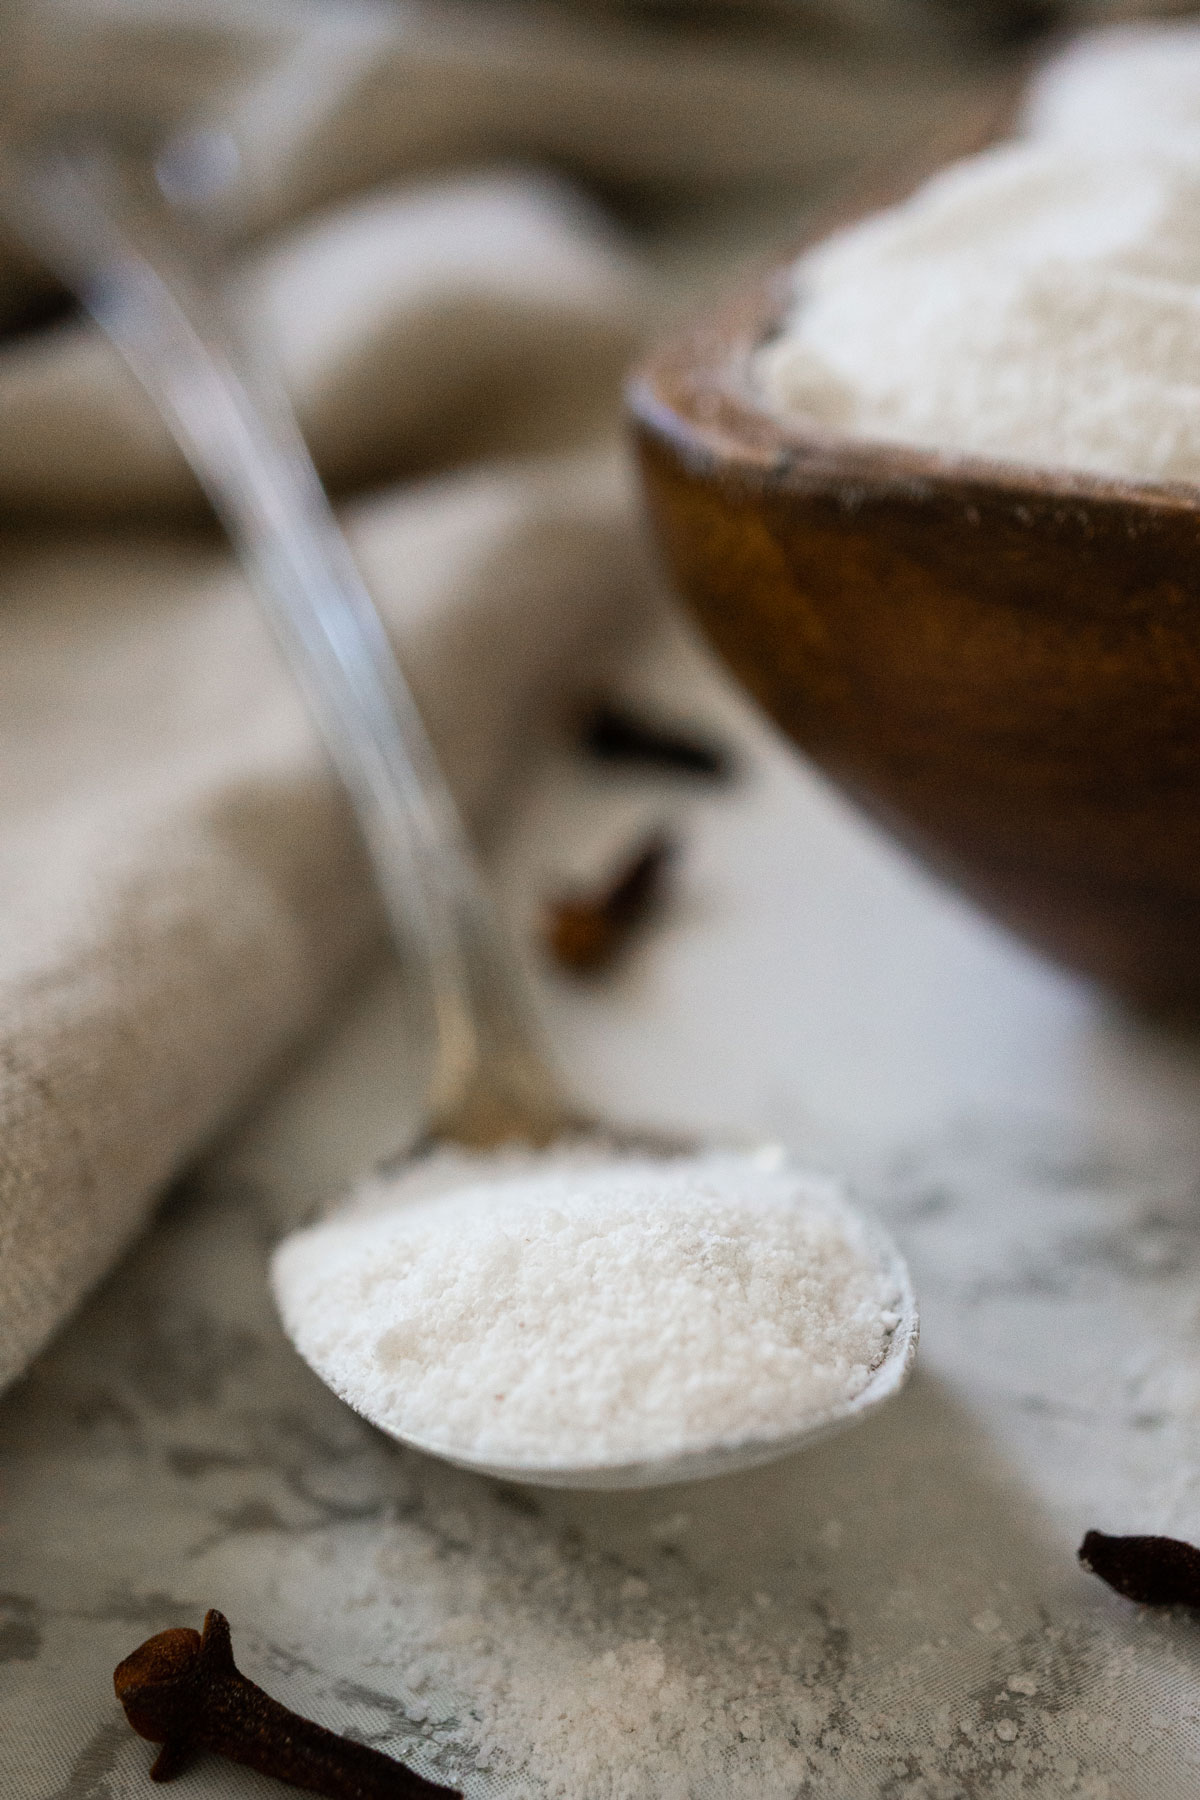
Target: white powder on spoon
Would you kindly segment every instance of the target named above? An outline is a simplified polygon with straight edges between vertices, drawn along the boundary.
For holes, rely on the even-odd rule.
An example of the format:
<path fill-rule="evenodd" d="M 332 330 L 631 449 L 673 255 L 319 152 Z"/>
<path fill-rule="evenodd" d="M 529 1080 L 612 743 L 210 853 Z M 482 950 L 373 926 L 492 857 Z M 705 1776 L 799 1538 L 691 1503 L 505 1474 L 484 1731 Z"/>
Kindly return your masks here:
<path fill-rule="evenodd" d="M 565 1149 L 540 1156 L 475 1158 L 447 1152 L 365 1193 L 355 1211 L 290 1237 L 274 1256 L 272 1283 L 285 1325 L 300 1352 L 338 1394 L 384 1429 L 447 1455 L 505 1465 L 586 1467 L 627 1463 L 713 1445 L 786 1435 L 855 1398 L 882 1359 L 896 1324 L 898 1295 L 865 1228 L 829 1181 L 791 1167 L 777 1154 L 714 1153 L 667 1159 Z"/>
<path fill-rule="evenodd" d="M 1142 480 L 1200 481 L 1200 106 L 1195 89 L 1200 30 L 1174 25 L 1075 51 L 1045 72 L 1031 100 L 1027 139 L 996 147 L 940 173 L 903 204 L 830 238 L 796 266 L 796 300 L 780 336 L 758 354 L 757 375 L 766 402 L 780 414 L 866 437 Z"/>

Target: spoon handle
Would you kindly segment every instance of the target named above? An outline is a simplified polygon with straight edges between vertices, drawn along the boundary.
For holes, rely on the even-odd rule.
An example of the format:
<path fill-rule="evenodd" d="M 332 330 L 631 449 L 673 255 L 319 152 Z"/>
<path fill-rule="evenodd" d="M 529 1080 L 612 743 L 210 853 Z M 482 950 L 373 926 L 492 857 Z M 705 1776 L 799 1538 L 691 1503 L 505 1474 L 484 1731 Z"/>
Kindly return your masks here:
<path fill-rule="evenodd" d="M 166 201 L 136 184 L 99 148 L 15 158 L 2 187 L 7 209 L 26 240 L 79 298 L 146 388 L 228 532 L 354 806 L 394 934 L 417 951 L 430 984 L 435 1022 L 435 1054 L 429 1105 L 432 1132 L 482 1146 L 512 1137 L 545 1141 L 562 1129 L 568 1112 L 542 1048 L 522 976 L 484 885 L 422 720 L 285 399 L 267 388 L 246 357 L 214 283 L 198 284 Z"/>

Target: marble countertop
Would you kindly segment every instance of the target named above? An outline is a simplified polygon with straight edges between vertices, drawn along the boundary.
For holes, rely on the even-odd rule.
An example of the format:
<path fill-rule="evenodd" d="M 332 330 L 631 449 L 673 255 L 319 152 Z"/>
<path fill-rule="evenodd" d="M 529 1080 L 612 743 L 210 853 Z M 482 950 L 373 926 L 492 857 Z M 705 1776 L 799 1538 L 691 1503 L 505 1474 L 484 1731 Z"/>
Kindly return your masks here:
<path fill-rule="evenodd" d="M 695 1618 L 747 1603 L 741 1641 L 758 1657 L 754 1607 L 793 1645 L 805 1673 L 737 1728 L 737 1750 L 681 1748 L 675 1779 L 648 1723 L 644 1781 L 618 1788 L 601 1769 L 575 1776 L 574 1800 L 610 1793 L 941 1800 L 1013 1793 L 1121 1800 L 1194 1794 L 1200 1767 L 1200 1628 L 1128 1606 L 1078 1567 L 1074 1553 L 1086 1527 L 1200 1537 L 1200 1054 L 1196 1044 L 1141 1024 L 1016 944 L 912 866 L 765 730 L 680 631 L 665 630 L 632 684 L 681 717 L 709 720 L 742 749 L 741 779 L 720 790 L 603 774 L 560 754 L 536 772 L 495 860 L 503 900 L 524 939 L 546 888 L 626 841 L 639 822 L 668 820 L 685 842 L 672 907 L 608 982 L 585 985 L 535 970 L 549 1031 L 577 1090 L 613 1118 L 777 1138 L 848 1176 L 885 1217 L 910 1259 L 924 1314 L 918 1372 L 904 1396 L 861 1430 L 758 1473 L 655 1495 L 521 1497 L 520 1543 L 577 1546 L 574 1581 L 621 1575 L 624 1612 L 553 1617 L 528 1597 L 505 1653 L 529 1682 L 604 1640 L 615 1662 L 654 1637 L 671 1661 L 670 1599 L 658 1598 L 653 1630 L 636 1612 L 667 1563 Z M 456 1663 L 444 1569 L 450 1541 L 500 1639 L 516 1588 L 488 1585 L 502 1497 L 482 1483 L 401 1453 L 351 1414 L 300 1365 L 276 1326 L 263 1275 L 270 1240 L 402 1140 L 421 1088 L 412 996 L 387 964 L 256 1114 L 162 1210 L 154 1226 L 0 1410 L 0 1791 L 30 1800 L 102 1800 L 148 1793 L 149 1748 L 131 1735 L 112 1699 L 111 1668 L 149 1632 L 224 1608 L 244 1667 L 291 1704 L 461 1780 L 470 1795 L 555 1792 L 554 1729 L 576 1730 L 587 1684 L 526 1747 L 498 1659 Z M 281 1792 L 257 1777 L 210 1760 L 176 1783 L 182 1798 Z M 416 1664 L 458 1694 L 413 1701 Z M 470 1668 L 487 1674 L 488 1704 L 470 1690 Z"/>

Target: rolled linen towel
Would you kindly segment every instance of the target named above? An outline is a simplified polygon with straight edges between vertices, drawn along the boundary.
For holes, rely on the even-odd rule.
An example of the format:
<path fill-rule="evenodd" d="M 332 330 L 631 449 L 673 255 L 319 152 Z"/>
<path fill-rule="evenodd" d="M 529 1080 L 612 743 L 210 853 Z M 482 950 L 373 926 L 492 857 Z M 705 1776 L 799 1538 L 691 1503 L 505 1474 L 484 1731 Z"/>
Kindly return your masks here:
<path fill-rule="evenodd" d="M 154 533 L 0 542 L 5 598 L 0 610 L 0 1194 L 0 1384 L 14 1377 L 137 1229 L 160 1187 L 246 1098 L 288 1046 L 313 1025 L 384 929 L 350 814 L 241 579 L 223 553 Z M 359 558 L 393 632 L 452 783 L 473 816 L 489 805 L 532 721 L 635 630 L 651 589 L 615 458 L 588 456 L 467 471 L 359 505 L 349 520 Z"/>
<path fill-rule="evenodd" d="M 638 341 L 646 311 L 641 275 L 605 223 L 563 183 L 540 175 L 499 172 L 437 179 L 370 193 L 231 259 L 227 284 L 250 332 L 272 355 L 322 474 L 334 490 L 379 483 L 430 466 L 565 444 L 613 429 L 623 373 Z M 200 491 L 153 406 L 118 354 L 89 319 L 75 318 L 0 343 L 0 506 L 45 518 L 203 511 Z"/>

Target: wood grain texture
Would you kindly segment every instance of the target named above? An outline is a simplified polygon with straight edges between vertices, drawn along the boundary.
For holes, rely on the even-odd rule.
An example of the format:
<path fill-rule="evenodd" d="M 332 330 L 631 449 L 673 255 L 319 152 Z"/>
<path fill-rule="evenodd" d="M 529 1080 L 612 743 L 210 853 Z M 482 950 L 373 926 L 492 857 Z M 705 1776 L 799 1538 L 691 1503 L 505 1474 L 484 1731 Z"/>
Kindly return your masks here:
<path fill-rule="evenodd" d="M 750 354 L 778 325 L 787 295 L 783 273 L 757 282 L 721 317 L 674 340 L 633 378 L 628 397 L 651 516 L 677 582 L 714 647 L 775 721 L 850 796 L 936 870 L 1050 955 L 1143 1003 L 1200 1010 L 1200 489 L 1118 482 L 869 443 L 778 422 L 756 403 L 749 376 Z"/>

